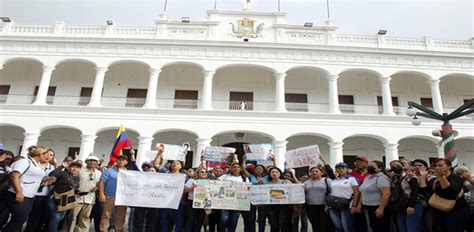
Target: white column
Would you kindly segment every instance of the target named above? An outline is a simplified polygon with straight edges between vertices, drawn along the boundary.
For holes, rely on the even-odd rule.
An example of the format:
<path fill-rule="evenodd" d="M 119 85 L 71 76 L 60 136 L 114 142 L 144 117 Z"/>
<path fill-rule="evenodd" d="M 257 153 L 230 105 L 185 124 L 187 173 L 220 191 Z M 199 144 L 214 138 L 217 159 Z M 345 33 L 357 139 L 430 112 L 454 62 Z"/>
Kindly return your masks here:
<path fill-rule="evenodd" d="M 158 84 L 159 74 L 161 71 L 161 69 L 150 68 L 149 71 L 149 79 L 147 92 L 146 101 L 143 107 L 144 108 L 151 108 L 149 109 L 157 108 L 156 104 L 156 100 Z"/>
<path fill-rule="evenodd" d="M 138 145 L 136 157 L 136 164 L 140 170 L 141 168 L 141 167 L 144 162 L 149 161 L 145 156 L 146 152 L 153 150 L 155 150 L 151 148 L 153 139 L 153 137 L 140 136 L 139 138 L 138 136 Z"/>
<path fill-rule="evenodd" d="M 286 144 L 287 146 L 288 141 L 272 141 L 272 143 L 274 146 L 274 152 L 276 166 L 282 170 L 284 169 L 286 160 L 285 158 L 285 154 L 287 149 Z"/>
<path fill-rule="evenodd" d="M 33 104 L 34 105 L 47 105 L 46 100 L 49 87 L 52 74 L 52 73 L 55 69 L 55 67 L 51 66 L 43 66 L 43 71 L 42 76 L 36 98 Z"/>
<path fill-rule="evenodd" d="M 28 147 L 35 145 L 37 145 L 38 139 L 40 135 L 39 133 L 35 133 L 25 132 L 24 134 L 23 132 L 24 138 L 23 144 L 22 146 L 22 150 L 20 154 L 26 158 L 28 150 L 27 152 Z"/>
<path fill-rule="evenodd" d="M 343 162 L 343 142 L 329 142 L 330 150 L 330 166 L 334 168 L 337 163 Z"/>
<path fill-rule="evenodd" d="M 200 138 L 198 138 L 196 139 L 197 143 L 197 147 L 196 151 L 193 156 L 192 167 L 197 167 L 200 165 L 201 161 L 201 154 L 206 147 L 209 147 L 212 141 L 212 139 Z"/>
<path fill-rule="evenodd" d="M 386 143 L 384 144 L 383 144 L 385 148 L 385 164 L 386 168 L 389 168 L 390 166 L 390 162 L 394 160 L 398 160 L 399 159 L 398 148 L 398 143 Z"/>
<path fill-rule="evenodd" d="M 276 83 L 275 102 L 275 111 L 280 112 L 286 112 L 285 92 L 285 81 L 286 73 L 274 73 L 274 75 L 276 79 Z"/>
<path fill-rule="evenodd" d="M 80 152 L 79 156 L 81 160 L 85 161 L 85 159 L 94 151 L 95 139 L 98 137 L 95 135 L 81 135 L 82 139 L 81 143 Z"/>
<path fill-rule="evenodd" d="M 89 102 L 88 106 L 95 107 L 100 107 L 101 105 L 101 99 L 103 87 L 104 80 L 105 74 L 108 70 L 107 68 L 103 67 L 97 67 L 95 68 L 96 72 L 96 75 L 93 90 L 91 96 L 90 102 Z"/>
<path fill-rule="evenodd" d="M 381 89 L 383 105 L 383 114 L 386 115 L 395 115 L 394 111 L 393 110 L 392 95 L 391 97 L 390 83 L 391 77 L 380 77 L 379 80 L 381 84 Z"/>
<path fill-rule="evenodd" d="M 203 70 L 204 79 L 203 82 L 202 98 L 201 101 L 200 109 L 208 110 L 212 110 L 213 109 L 212 104 L 212 85 L 213 79 L 215 72 L 214 70 Z"/>
<path fill-rule="evenodd" d="M 430 85 L 432 98 L 433 106 L 434 111 L 441 114 L 444 112 L 443 107 L 442 100 L 439 87 L 440 80 L 436 79 L 434 80 L 429 80 L 428 82 Z"/>
<path fill-rule="evenodd" d="M 328 82 L 328 96 L 329 106 L 328 113 L 340 114 L 341 112 L 339 108 L 338 94 L 338 90 L 337 81 L 339 76 L 337 75 L 329 75 L 327 76 Z"/>
<path fill-rule="evenodd" d="M 445 146 L 439 145 L 441 146 L 437 146 L 437 157 L 440 158 L 445 158 L 444 147 Z"/>

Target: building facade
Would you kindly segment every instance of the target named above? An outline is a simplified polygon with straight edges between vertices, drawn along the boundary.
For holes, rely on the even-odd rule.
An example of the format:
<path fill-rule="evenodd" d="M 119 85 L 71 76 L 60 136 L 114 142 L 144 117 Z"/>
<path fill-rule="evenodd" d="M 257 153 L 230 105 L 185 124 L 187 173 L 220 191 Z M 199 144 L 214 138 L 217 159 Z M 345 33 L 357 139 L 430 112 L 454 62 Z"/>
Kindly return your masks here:
<path fill-rule="evenodd" d="M 181 144 L 188 141 L 194 150 L 190 162 L 196 167 L 199 163 L 199 155 L 204 147 L 249 143 L 274 143 L 278 166 L 283 166 L 285 151 L 317 143 L 333 164 L 344 160 L 349 162 L 357 155 L 365 155 L 372 159 L 389 161 L 400 157 L 430 159 L 443 157 L 443 151 L 436 146 L 440 139 L 431 135 L 432 130 L 440 128 L 441 122 L 424 119 L 420 126 L 410 125 L 411 118 L 405 115 L 408 100 L 433 108 L 437 113 L 450 112 L 474 96 L 474 43 L 472 39 L 464 41 L 439 40 L 426 36 L 420 39 L 387 37 L 382 33 L 372 36 L 346 35 L 336 33 L 338 28 L 328 21 L 322 26 L 288 24 L 286 13 L 254 12 L 248 4 L 242 11 L 209 10 L 207 20 L 196 22 L 184 18 L 180 21 L 171 21 L 164 12 L 154 27 L 131 27 L 115 25 L 111 22 L 104 26 L 71 26 L 59 21 L 54 25 L 21 25 L 5 19 L 0 30 L 0 140 L 11 151 L 24 154 L 28 146 L 36 144 L 54 148 L 59 160 L 77 151 L 83 159 L 92 152 L 99 156 L 110 153 L 118 127 L 122 124 L 126 127 L 134 148 L 138 149 L 139 162 L 143 161 L 143 154 L 159 143 Z M 473 117 L 462 117 L 452 123 L 459 134 L 456 140 L 459 152 L 459 163 L 474 167 L 474 128 Z"/>

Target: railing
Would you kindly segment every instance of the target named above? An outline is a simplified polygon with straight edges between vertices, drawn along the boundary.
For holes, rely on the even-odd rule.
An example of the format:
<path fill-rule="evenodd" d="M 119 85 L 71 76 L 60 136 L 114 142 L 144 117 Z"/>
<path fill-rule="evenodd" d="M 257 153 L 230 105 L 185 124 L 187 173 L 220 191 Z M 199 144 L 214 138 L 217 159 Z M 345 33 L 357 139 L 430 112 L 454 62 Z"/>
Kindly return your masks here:
<path fill-rule="evenodd" d="M 83 37 L 105 37 L 153 39 L 157 38 L 164 39 L 177 39 L 226 40 L 230 38 L 226 37 L 214 37 L 215 33 L 211 31 L 211 26 L 206 21 L 189 24 L 184 24 L 180 22 L 168 21 L 164 21 L 154 27 L 104 26 L 72 26 L 61 23 L 54 25 L 23 25 L 12 23 L 4 23 L 0 31 L 0 36 L 4 35 L 27 36 L 38 36 Z M 473 50 L 474 44 L 472 39 L 464 41 L 454 40 L 435 40 L 428 36 L 421 38 L 398 38 L 381 36 L 355 35 L 336 34 L 332 31 L 324 29 L 315 30 L 314 28 L 299 28 L 292 25 L 285 25 L 275 29 L 278 43 L 286 41 L 293 43 L 310 44 L 327 44 L 333 46 L 339 46 L 382 47 L 406 49 L 433 50 L 441 50 L 445 51 L 451 49 L 468 52 Z M 265 36 L 261 38 L 271 38 L 271 36 Z M 274 42 L 274 40 L 269 40 L 266 42 Z M 220 28 L 215 28 L 212 30 L 217 30 Z"/>
<path fill-rule="evenodd" d="M 213 100 L 212 105 L 215 110 L 232 111 L 253 111 L 270 112 L 275 111 L 275 102 L 271 101 L 240 101 L 218 100 Z M 142 98 L 110 97 L 106 96 L 101 98 L 101 105 L 106 108 L 110 107 L 119 108 L 140 108 L 144 106 L 146 99 Z M 195 99 L 156 98 L 156 108 L 161 109 L 198 109 L 200 100 Z M 68 106 L 87 107 L 90 101 L 90 97 L 72 96 L 56 95 L 58 96 L 47 96 L 46 101 L 47 105 L 58 106 Z M 302 113 L 306 112 L 313 113 L 327 113 L 330 106 L 326 103 L 300 103 L 286 102 L 285 106 L 288 112 Z M 360 105 L 340 104 L 339 110 L 344 114 L 354 114 L 379 115 L 383 114 L 383 107 L 376 105 Z M 35 100 L 37 96 L 31 95 L 12 94 L 6 95 L 0 95 L 0 105 L 31 105 Z M 406 116 L 406 106 L 394 106 L 393 110 L 396 115 Z M 444 112 L 451 113 L 455 108 L 445 107 Z M 474 116 L 471 115 L 463 118 L 473 118 Z"/>

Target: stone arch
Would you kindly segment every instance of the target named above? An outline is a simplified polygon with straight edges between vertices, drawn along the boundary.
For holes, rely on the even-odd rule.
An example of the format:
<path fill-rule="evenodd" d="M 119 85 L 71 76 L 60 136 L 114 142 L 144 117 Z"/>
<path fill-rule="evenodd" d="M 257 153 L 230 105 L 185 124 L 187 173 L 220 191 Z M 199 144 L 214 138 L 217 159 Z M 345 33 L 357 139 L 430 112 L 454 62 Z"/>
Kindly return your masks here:
<path fill-rule="evenodd" d="M 15 124 L 9 123 L 0 123 L 0 143 L 4 144 L 5 150 L 9 150 L 11 151 L 16 155 L 20 154 L 22 145 L 23 143 L 24 137 L 23 133 L 25 132 L 25 129 L 21 126 Z"/>
<path fill-rule="evenodd" d="M 49 125 L 51 126 L 46 126 L 41 129 L 41 133 L 38 139 L 38 145 L 42 145 L 49 148 L 54 149 L 56 156 L 57 163 L 61 163 L 63 159 L 67 156 L 74 156 L 76 151 L 78 155 L 81 144 L 81 135 L 82 133 L 80 129 L 71 126 L 63 125 Z"/>

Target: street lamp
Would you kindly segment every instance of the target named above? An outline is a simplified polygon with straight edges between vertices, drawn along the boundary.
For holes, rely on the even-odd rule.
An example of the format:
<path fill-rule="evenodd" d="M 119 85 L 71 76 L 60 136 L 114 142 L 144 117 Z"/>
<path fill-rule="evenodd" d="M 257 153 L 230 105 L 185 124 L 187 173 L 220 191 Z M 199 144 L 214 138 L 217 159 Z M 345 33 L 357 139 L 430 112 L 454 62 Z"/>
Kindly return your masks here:
<path fill-rule="evenodd" d="M 474 105 L 474 98 L 462 105 L 449 114 L 447 113 L 440 114 L 432 110 L 414 102 L 408 101 L 408 108 L 406 112 L 407 116 L 413 117 L 412 122 L 413 125 L 417 126 L 421 124 L 421 119 L 418 117 L 423 117 L 441 121 L 443 122 L 442 126 L 440 131 L 434 131 L 433 135 L 442 137 L 441 145 L 439 146 L 444 146 L 444 150 L 445 158 L 451 161 L 453 167 L 457 166 L 457 149 L 454 143 L 454 138 L 457 134 L 457 131 L 453 130 L 452 125 L 448 122 L 451 120 L 474 113 L 474 109 L 469 108 Z M 414 108 L 415 108 L 423 112 L 417 112 Z"/>

